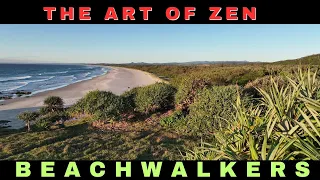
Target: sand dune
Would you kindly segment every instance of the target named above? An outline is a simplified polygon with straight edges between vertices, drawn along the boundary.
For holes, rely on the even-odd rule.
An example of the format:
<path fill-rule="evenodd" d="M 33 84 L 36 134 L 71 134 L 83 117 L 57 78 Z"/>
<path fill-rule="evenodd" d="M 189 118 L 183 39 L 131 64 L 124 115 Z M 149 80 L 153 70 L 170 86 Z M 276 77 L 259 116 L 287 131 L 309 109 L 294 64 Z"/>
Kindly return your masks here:
<path fill-rule="evenodd" d="M 8 120 L 12 122 L 8 124 L 14 128 L 19 128 L 24 125 L 22 121 L 18 120 L 16 117 L 18 113 L 28 110 L 33 110 L 37 109 L 43 105 L 43 101 L 46 97 L 51 96 L 59 96 L 63 98 L 66 106 L 72 105 L 73 104 L 87 93 L 93 90 L 101 90 L 110 91 L 118 95 L 134 87 L 143 86 L 155 83 L 161 81 L 160 79 L 153 76 L 148 73 L 142 71 L 131 69 L 115 67 L 111 67 L 111 70 L 105 75 L 94 78 L 90 80 L 79 82 L 59 89 L 43 92 L 27 98 L 18 98 L 10 100 L 4 102 L 0 102 L 2 105 L 0 107 L 0 120 Z"/>

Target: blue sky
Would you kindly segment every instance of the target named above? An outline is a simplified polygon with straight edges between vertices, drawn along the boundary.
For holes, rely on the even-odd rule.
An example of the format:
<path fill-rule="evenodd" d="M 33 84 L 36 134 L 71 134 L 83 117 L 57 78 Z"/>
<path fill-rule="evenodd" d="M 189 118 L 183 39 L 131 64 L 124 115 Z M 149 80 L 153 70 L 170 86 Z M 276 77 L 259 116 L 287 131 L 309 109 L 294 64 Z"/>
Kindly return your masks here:
<path fill-rule="evenodd" d="M 317 53 L 320 53 L 320 25 L 220 25 L 216 24 L 208 25 L 113 25 L 109 24 L 101 25 L 80 25 L 59 25 L 0 25 L 0 62 L 21 62 L 96 63 L 156 62 L 213 61 L 240 61 L 244 60 L 253 61 L 274 61 L 286 59 L 296 58 Z"/>

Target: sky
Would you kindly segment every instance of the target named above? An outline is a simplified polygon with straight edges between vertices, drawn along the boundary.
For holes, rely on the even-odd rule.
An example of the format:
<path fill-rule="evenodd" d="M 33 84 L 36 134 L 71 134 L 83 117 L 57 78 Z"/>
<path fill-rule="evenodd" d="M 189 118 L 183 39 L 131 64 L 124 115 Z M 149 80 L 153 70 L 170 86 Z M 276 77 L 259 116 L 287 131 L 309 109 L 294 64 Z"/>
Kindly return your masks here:
<path fill-rule="evenodd" d="M 302 57 L 308 55 L 320 53 L 320 25 L 235 25 L 229 24 L 193 25 L 189 24 L 181 25 L 176 24 L 158 25 L 109 24 L 93 25 L 52 24 L 34 25 L 0 25 L 0 62 L 45 63 L 119 63 L 142 62 L 154 63 L 175 62 L 200 61 L 260 61 L 271 62 L 281 60 L 292 59 Z"/>

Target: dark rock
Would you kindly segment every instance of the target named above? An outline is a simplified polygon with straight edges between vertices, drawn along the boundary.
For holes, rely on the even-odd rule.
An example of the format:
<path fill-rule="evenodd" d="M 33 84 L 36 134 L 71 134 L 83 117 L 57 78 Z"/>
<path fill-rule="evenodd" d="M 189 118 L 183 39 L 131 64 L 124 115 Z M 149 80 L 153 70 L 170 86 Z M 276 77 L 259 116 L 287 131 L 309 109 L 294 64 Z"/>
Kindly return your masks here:
<path fill-rule="evenodd" d="M 10 96 L 2 96 L 1 95 L 0 100 L 5 100 L 12 99 L 12 97 Z"/>
<path fill-rule="evenodd" d="M 5 120 L 0 120 L 0 124 L 5 124 L 10 122 L 11 121 Z"/>
<path fill-rule="evenodd" d="M 20 90 L 18 91 L 13 92 L 10 94 L 23 95 L 28 95 L 32 93 L 29 91 Z"/>
<path fill-rule="evenodd" d="M 12 127 L 7 124 L 8 123 L 11 121 L 4 120 L 0 120 L 0 129 L 2 129 Z"/>

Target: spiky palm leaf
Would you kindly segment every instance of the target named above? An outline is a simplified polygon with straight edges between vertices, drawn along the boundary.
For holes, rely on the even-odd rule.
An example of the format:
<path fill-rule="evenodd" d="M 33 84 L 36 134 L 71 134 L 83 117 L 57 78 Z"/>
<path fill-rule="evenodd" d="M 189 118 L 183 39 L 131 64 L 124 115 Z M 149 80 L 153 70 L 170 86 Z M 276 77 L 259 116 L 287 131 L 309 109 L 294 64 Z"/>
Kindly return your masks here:
<path fill-rule="evenodd" d="M 199 157 L 205 153 L 211 152 L 215 159 L 242 160 L 288 160 L 292 159 L 315 160 L 320 160 L 320 101 L 318 97 L 320 85 L 316 70 L 312 75 L 310 68 L 305 72 L 299 69 L 294 78 L 287 77 L 289 83 L 285 86 L 280 87 L 275 80 L 271 78 L 272 85 L 269 90 L 261 89 L 257 89 L 262 96 L 260 106 L 253 108 L 246 109 L 241 105 L 240 94 L 235 105 L 236 115 L 230 122 L 228 128 L 222 129 L 217 129 L 217 133 L 215 133 L 215 140 L 214 144 L 207 144 L 201 147 L 202 151 L 193 151 L 193 155 L 189 157 Z"/>

